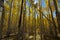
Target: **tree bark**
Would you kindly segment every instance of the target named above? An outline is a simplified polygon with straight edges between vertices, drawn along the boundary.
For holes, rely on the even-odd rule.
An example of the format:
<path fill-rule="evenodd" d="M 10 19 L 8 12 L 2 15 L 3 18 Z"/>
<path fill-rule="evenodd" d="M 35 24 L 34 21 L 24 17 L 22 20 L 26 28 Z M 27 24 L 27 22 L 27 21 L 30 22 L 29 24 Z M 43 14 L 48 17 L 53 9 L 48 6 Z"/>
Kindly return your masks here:
<path fill-rule="evenodd" d="M 23 0 L 22 1 L 21 6 L 21 10 L 20 15 L 18 27 L 18 32 L 17 37 L 18 35 L 17 40 L 23 40 L 23 38 L 19 39 L 21 38 L 19 37 L 23 35 L 21 31 L 20 32 L 21 23 L 22 19 L 21 21 L 22 17 L 22 13 L 23 5 Z"/>
<path fill-rule="evenodd" d="M 56 12 L 57 22 L 58 22 L 59 34 L 60 32 L 60 11 L 59 13 L 57 5 L 56 0 L 53 0 Z"/>
<path fill-rule="evenodd" d="M 8 24 L 7 35 L 8 39 L 6 40 L 9 40 L 10 33 L 10 29 L 11 19 L 10 21 L 11 17 L 12 9 L 12 5 L 14 0 L 11 1 L 10 9 L 8 17 Z"/>
<path fill-rule="evenodd" d="M 54 28 L 53 26 L 54 32 L 52 32 L 56 34 L 54 35 L 52 35 L 56 37 L 56 40 L 58 40 L 57 28 L 56 24 L 53 17 L 53 12 L 50 5 L 50 0 L 48 0 L 48 5 L 51 12 L 52 21 Z"/>
<path fill-rule="evenodd" d="M 2 29 L 4 21 L 4 14 L 5 16 L 4 9 L 4 0 L 0 0 L 0 4 L 1 2 L 0 6 L 2 7 L 2 14 L 1 19 L 0 30 L 0 40 L 2 40 Z"/>

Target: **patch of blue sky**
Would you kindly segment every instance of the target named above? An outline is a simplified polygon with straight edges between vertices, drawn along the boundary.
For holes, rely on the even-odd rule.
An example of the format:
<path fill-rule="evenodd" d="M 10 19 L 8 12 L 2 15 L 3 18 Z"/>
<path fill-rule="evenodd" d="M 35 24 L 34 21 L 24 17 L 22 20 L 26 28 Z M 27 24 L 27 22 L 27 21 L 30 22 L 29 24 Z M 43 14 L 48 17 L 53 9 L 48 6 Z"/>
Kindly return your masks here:
<path fill-rule="evenodd" d="M 60 7 L 60 0 L 58 0 L 58 3 Z"/>
<path fill-rule="evenodd" d="M 56 11 L 53 12 L 53 17 L 56 17 Z"/>
<path fill-rule="evenodd" d="M 41 4 L 44 9 L 46 6 L 45 0 L 42 0 Z"/>
<path fill-rule="evenodd" d="M 28 0 L 26 0 L 26 5 L 29 6 L 30 6 L 30 2 L 29 4 Z"/>
<path fill-rule="evenodd" d="M 60 13 L 60 0 L 58 0 L 58 10 Z"/>
<path fill-rule="evenodd" d="M 4 3 L 6 3 L 6 0 L 4 0 Z"/>
<path fill-rule="evenodd" d="M 39 0 L 34 0 L 34 4 L 36 4 L 38 1 Z"/>
<path fill-rule="evenodd" d="M 29 6 L 30 6 L 30 2 L 29 4 L 28 0 L 26 0 L 26 4 Z M 34 4 L 36 4 L 38 1 L 39 0 L 34 0 Z"/>
<path fill-rule="evenodd" d="M 60 2 L 58 2 L 59 7 L 60 6 Z"/>
<path fill-rule="evenodd" d="M 35 13 L 35 18 L 37 18 L 38 14 L 39 13 Z"/>

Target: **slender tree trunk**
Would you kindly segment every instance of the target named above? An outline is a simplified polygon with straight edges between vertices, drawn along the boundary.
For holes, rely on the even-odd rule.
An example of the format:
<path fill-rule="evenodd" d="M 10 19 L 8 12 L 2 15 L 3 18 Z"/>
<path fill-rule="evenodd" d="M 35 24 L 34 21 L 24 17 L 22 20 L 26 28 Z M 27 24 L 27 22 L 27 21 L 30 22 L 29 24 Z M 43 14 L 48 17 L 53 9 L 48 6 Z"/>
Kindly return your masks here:
<path fill-rule="evenodd" d="M 34 15 L 35 19 L 35 40 L 36 40 L 36 16 L 35 18 L 36 12 L 36 8 L 35 11 Z"/>
<path fill-rule="evenodd" d="M 39 0 L 39 6 L 38 4 L 39 8 L 40 18 L 40 37 L 41 39 L 39 40 L 43 40 L 42 36 L 43 36 L 44 33 L 43 32 L 44 28 L 43 30 L 43 15 L 41 9 L 42 11 L 42 6 L 40 2 L 43 0 Z"/>
<path fill-rule="evenodd" d="M 1 17 L 1 24 L 0 24 L 0 40 L 2 40 L 2 27 L 3 27 L 3 23 L 4 23 L 4 15 L 6 14 L 4 13 L 4 0 L 0 0 L 0 3 L 1 3 L 0 5 L 2 7 L 2 17 Z M 2 2 L 2 3 L 1 2 Z M 2 5 L 1 5 L 2 4 Z"/>
<path fill-rule="evenodd" d="M 18 32 L 17 37 L 18 35 L 17 39 L 18 38 L 17 40 L 23 40 L 22 38 L 20 39 L 20 36 L 23 35 L 20 31 L 21 23 L 22 19 L 21 21 L 22 16 L 22 12 L 23 6 L 23 0 L 22 1 L 21 6 L 21 10 L 20 15 L 18 27 Z"/>
<path fill-rule="evenodd" d="M 58 40 L 58 36 L 56 27 L 58 27 L 56 25 L 53 17 L 53 13 L 50 5 L 50 0 L 48 0 L 49 4 L 50 12 L 51 10 L 52 22 L 54 27 L 54 31 L 56 38 L 56 40 Z"/>
<path fill-rule="evenodd" d="M 22 25 L 23 29 L 22 27 L 23 31 L 22 29 L 23 33 L 22 31 L 23 36 L 22 34 L 22 39 L 25 40 L 25 35 L 24 35 L 26 31 L 26 22 L 24 21 L 26 21 L 25 17 L 26 11 L 26 0 L 24 0 L 23 5 L 24 5 L 23 8 L 23 21 L 22 19 L 23 23 L 23 27 Z"/>
<path fill-rule="evenodd" d="M 11 25 L 10 21 L 11 22 L 10 18 L 11 19 L 12 8 L 12 4 L 14 0 L 12 0 L 11 3 L 10 7 L 10 11 L 8 17 L 9 15 L 8 20 L 8 28 L 7 35 L 8 39 L 6 40 L 9 40 L 10 32 L 10 23 Z"/>
<path fill-rule="evenodd" d="M 60 12 L 58 10 L 57 4 L 56 0 L 53 0 L 56 12 L 57 22 L 58 22 L 59 34 L 60 32 Z"/>

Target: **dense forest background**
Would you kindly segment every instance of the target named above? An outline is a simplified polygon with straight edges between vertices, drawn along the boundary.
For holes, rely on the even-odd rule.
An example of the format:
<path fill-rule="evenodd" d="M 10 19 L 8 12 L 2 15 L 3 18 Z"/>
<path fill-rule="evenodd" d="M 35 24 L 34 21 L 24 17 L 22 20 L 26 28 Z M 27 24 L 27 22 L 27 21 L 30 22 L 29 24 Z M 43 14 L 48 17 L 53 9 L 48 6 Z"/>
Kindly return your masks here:
<path fill-rule="evenodd" d="M 60 0 L 0 0 L 0 40 L 60 40 Z"/>

